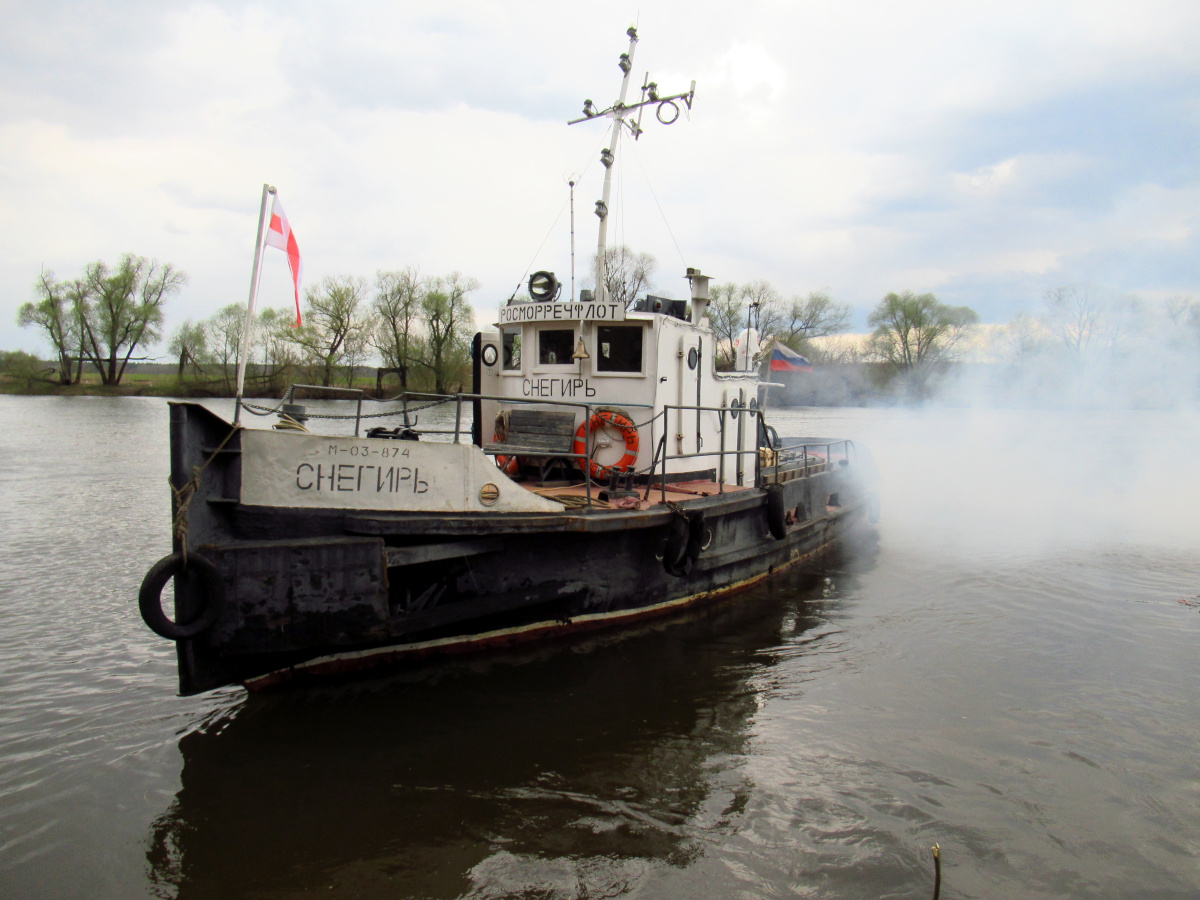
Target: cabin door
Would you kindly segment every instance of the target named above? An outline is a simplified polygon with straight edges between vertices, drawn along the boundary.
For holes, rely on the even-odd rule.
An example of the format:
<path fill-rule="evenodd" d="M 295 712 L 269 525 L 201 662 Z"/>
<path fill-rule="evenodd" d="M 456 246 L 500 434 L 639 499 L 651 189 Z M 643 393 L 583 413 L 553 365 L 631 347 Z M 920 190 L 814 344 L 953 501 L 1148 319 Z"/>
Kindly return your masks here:
<path fill-rule="evenodd" d="M 701 405 L 701 381 L 705 363 L 705 354 L 709 350 L 702 334 L 685 334 L 681 336 L 678 357 L 678 406 L 690 408 L 680 412 L 674 428 L 677 453 L 700 453 L 704 442 L 701 433 L 701 413 L 695 408 Z M 702 459 L 695 462 L 702 463 Z"/>

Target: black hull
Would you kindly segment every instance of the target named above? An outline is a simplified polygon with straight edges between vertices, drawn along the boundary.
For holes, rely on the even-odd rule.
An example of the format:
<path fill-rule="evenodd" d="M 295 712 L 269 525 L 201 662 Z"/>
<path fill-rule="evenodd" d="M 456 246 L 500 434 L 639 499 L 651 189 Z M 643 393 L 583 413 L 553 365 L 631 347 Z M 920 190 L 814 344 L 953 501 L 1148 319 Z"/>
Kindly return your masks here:
<path fill-rule="evenodd" d="M 172 405 L 173 480 L 180 489 L 197 466 L 212 458 L 187 509 L 187 534 L 175 543 L 217 565 L 228 599 L 216 623 L 201 635 L 178 642 L 180 690 L 185 696 L 235 682 L 259 689 L 422 658 L 569 635 L 670 613 L 744 587 L 823 550 L 866 517 L 868 496 L 855 482 L 853 469 L 835 467 L 781 484 L 785 508 L 805 511 L 772 537 L 766 491 L 756 489 L 699 497 L 685 504 L 689 515 L 703 514 L 706 545 L 670 575 L 662 559 L 672 533 L 680 528 L 680 513 L 658 504 L 647 510 L 531 513 L 401 513 L 247 507 L 236 501 L 241 471 L 237 433 L 214 455 L 232 426 L 197 405 Z M 203 587 L 177 578 L 177 614 L 184 622 L 206 602 Z"/>

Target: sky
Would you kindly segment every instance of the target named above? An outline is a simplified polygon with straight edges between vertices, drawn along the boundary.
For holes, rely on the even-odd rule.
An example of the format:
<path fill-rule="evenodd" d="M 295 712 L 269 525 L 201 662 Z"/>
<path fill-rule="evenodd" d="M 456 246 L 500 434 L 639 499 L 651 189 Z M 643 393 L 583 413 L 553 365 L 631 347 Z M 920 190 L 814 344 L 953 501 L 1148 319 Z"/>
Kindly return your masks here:
<path fill-rule="evenodd" d="M 693 110 L 668 127 L 646 116 L 641 140 L 621 142 L 609 240 L 656 256 L 655 294 L 686 298 L 689 265 L 722 282 L 767 279 L 786 297 L 822 290 L 854 307 L 856 331 L 886 292 L 912 290 L 975 308 L 984 322 L 1003 323 L 1022 311 L 1036 314 L 1047 288 L 1084 280 L 1152 300 L 1200 293 L 1197 220 L 1200 198 L 1200 4 L 1173 0 L 973 3 L 746 0 L 738 4 L 658 0 L 629 6 L 553 2 L 325 3 L 68 2 L 7 0 L 0 40 L 0 349 L 50 350 L 40 334 L 15 323 L 42 270 L 73 279 L 94 259 L 115 263 L 127 252 L 172 263 L 187 274 L 187 285 L 167 306 L 166 331 L 247 298 L 262 184 L 276 185 L 304 257 L 305 282 L 416 266 L 427 276 L 461 272 L 481 284 L 471 299 L 482 327 L 535 269 L 553 270 L 570 287 L 569 179 L 575 178 L 576 279 L 581 284 L 595 246 L 604 122 L 568 125 L 588 98 L 603 109 L 617 98 L 626 27 L 638 24 L 634 87 L 649 73 L 664 94 L 697 85 Z M 292 300 L 286 257 L 268 249 L 259 304 L 286 307 Z"/>

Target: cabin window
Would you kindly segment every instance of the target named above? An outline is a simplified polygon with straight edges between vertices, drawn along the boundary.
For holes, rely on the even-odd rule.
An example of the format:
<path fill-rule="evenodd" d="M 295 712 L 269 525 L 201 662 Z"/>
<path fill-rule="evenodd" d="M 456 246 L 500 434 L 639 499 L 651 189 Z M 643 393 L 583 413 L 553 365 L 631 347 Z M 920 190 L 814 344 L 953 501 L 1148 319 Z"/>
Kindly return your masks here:
<path fill-rule="evenodd" d="M 643 328 L 639 326 L 597 326 L 597 372 L 642 372 L 643 338 Z"/>
<path fill-rule="evenodd" d="M 574 351 L 574 331 L 569 329 L 540 330 L 538 337 L 538 347 L 539 365 L 564 365 L 572 363 L 572 355 Z"/>
<path fill-rule="evenodd" d="M 503 336 L 503 370 L 521 370 L 521 334 L 516 331 L 504 331 Z"/>

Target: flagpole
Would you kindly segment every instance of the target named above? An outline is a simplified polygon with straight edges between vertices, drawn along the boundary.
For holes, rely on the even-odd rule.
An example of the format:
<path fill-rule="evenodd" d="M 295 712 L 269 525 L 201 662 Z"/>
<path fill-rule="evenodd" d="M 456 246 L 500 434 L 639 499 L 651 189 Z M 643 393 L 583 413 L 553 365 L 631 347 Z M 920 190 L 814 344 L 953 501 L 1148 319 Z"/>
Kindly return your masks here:
<path fill-rule="evenodd" d="M 245 320 L 241 338 L 239 342 L 236 389 L 234 424 L 239 424 L 242 403 L 245 372 L 251 345 L 251 332 L 253 323 L 260 278 L 264 243 L 264 230 L 269 198 L 276 192 L 274 187 L 264 183 L 258 225 L 251 283 Z"/>

